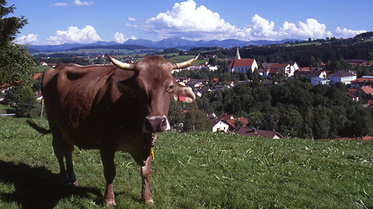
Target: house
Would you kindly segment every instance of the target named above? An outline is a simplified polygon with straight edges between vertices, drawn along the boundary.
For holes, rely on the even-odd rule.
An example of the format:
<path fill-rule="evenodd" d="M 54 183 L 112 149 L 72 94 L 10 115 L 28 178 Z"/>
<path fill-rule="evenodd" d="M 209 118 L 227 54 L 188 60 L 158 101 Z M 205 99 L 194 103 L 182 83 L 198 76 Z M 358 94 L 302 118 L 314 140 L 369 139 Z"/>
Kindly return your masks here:
<path fill-rule="evenodd" d="M 345 59 L 346 63 L 351 65 L 354 66 L 367 66 L 369 62 L 367 60 L 357 59 Z"/>
<path fill-rule="evenodd" d="M 349 96 L 352 101 L 357 102 L 359 101 L 359 97 L 354 93 L 350 91 L 348 91 L 346 92 L 347 96 Z"/>
<path fill-rule="evenodd" d="M 346 71 L 339 71 L 330 75 L 329 76 L 330 83 L 333 84 L 339 82 L 341 82 L 347 85 L 351 84 L 351 81 L 355 80 L 357 77 L 356 75 L 350 72 Z"/>
<path fill-rule="evenodd" d="M 237 46 L 237 52 L 235 58 L 230 64 L 228 67 L 228 72 L 231 73 L 235 73 L 233 72 L 240 73 L 246 73 L 249 71 L 253 72 L 259 68 L 255 59 L 241 59 L 241 57 L 239 53 L 239 49 Z"/>
<path fill-rule="evenodd" d="M 362 78 L 358 78 L 352 81 L 351 82 L 351 88 L 357 88 L 355 89 L 366 86 L 373 84 L 373 77 L 371 76 L 363 76 Z"/>
<path fill-rule="evenodd" d="M 362 96 L 368 98 L 372 98 L 373 96 L 373 88 L 370 86 L 364 86 L 366 87 L 362 87 L 360 88 L 362 93 Z"/>
<path fill-rule="evenodd" d="M 33 77 L 33 80 L 37 80 L 38 78 L 42 76 L 42 73 L 35 73 Z"/>
<path fill-rule="evenodd" d="M 373 100 L 369 100 L 368 103 L 369 107 L 372 107 L 373 109 Z"/>
<path fill-rule="evenodd" d="M 240 128 L 240 129 L 237 133 L 237 134 L 246 136 L 255 137 L 264 137 L 272 139 L 278 139 L 285 138 L 282 135 L 275 131 L 262 130 L 258 129 L 244 128 Z"/>
<path fill-rule="evenodd" d="M 211 120 L 210 120 L 212 128 L 212 132 L 228 132 L 229 128 L 229 125 L 221 120 L 222 119 L 213 119 Z"/>
<path fill-rule="evenodd" d="M 325 85 L 329 85 L 330 82 L 331 81 L 325 78 L 316 77 L 312 77 L 311 80 L 311 85 L 316 85 L 320 84 Z"/>
<path fill-rule="evenodd" d="M 317 77 L 326 79 L 327 77 L 327 73 L 325 71 L 319 70 L 313 70 L 315 71 L 307 70 L 299 70 L 295 72 L 295 74 L 297 77 L 301 77 L 312 78 Z"/>
<path fill-rule="evenodd" d="M 264 76 L 266 79 L 268 76 L 269 72 L 269 68 L 265 68 L 267 69 L 259 69 L 258 71 L 259 75 Z"/>
<path fill-rule="evenodd" d="M 242 127 L 246 127 L 247 123 L 248 125 L 248 120 L 243 117 L 235 118 L 232 117 L 228 119 L 225 119 L 222 121 L 229 125 L 229 130 L 234 131 L 237 129 L 236 125 L 237 121 L 241 122 L 242 123 Z"/>
<path fill-rule="evenodd" d="M 296 72 L 299 68 L 299 66 L 295 63 L 291 64 L 287 63 L 263 63 L 262 66 L 265 69 L 269 69 L 268 75 L 271 76 L 273 76 L 277 74 L 282 74 L 286 76 L 286 77 L 290 77 L 294 76 L 295 70 Z"/>

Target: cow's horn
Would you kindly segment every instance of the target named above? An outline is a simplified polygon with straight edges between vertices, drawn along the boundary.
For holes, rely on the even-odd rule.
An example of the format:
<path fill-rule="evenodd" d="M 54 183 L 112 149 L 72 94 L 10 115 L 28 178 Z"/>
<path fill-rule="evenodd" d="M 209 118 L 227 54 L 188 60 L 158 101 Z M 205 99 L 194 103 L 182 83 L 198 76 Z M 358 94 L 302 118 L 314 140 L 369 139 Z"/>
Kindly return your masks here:
<path fill-rule="evenodd" d="M 179 69 L 191 66 L 193 63 L 194 62 L 198 59 L 199 55 L 198 53 L 198 55 L 194 57 L 194 58 L 184 62 L 171 64 L 173 65 L 173 69 Z"/>
<path fill-rule="evenodd" d="M 132 70 L 134 69 L 134 65 L 132 64 L 125 63 L 115 59 L 110 56 L 111 55 L 106 54 L 106 55 L 113 64 L 119 68 L 126 70 Z"/>

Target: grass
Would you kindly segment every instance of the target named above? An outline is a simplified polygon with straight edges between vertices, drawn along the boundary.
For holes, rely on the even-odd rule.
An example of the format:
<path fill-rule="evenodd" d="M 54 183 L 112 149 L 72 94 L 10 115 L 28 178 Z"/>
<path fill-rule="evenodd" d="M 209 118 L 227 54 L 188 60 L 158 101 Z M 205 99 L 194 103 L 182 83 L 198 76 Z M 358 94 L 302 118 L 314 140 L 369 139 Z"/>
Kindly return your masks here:
<path fill-rule="evenodd" d="M 185 56 L 176 56 L 169 59 L 168 60 L 169 62 L 174 63 L 178 63 L 186 61 L 194 58 L 196 56 L 194 55 L 187 55 Z M 206 60 L 197 60 L 192 64 L 197 65 L 199 65 L 206 62 Z"/>
<path fill-rule="evenodd" d="M 300 139 L 290 139 L 274 140 L 262 138 L 250 138 L 233 134 L 217 134 L 201 132 L 197 133 L 163 133 L 159 136 L 155 150 L 155 159 L 152 165 L 154 171 L 151 181 L 152 194 L 157 208 L 373 208 L 373 141 L 316 141 Z M 81 185 L 77 188 L 63 187 L 57 183 L 58 164 L 53 154 L 50 135 L 42 136 L 27 126 L 24 119 L 0 118 L 0 208 L 104 208 L 103 196 L 105 183 L 98 150 L 81 151 L 77 148 L 74 152 L 74 162 L 76 174 Z M 142 204 L 140 195 L 141 179 L 138 172 L 139 168 L 129 154 L 118 152 L 116 156 L 117 174 L 114 184 L 117 208 L 151 208 Z M 47 121 L 36 121 L 46 127 Z"/>

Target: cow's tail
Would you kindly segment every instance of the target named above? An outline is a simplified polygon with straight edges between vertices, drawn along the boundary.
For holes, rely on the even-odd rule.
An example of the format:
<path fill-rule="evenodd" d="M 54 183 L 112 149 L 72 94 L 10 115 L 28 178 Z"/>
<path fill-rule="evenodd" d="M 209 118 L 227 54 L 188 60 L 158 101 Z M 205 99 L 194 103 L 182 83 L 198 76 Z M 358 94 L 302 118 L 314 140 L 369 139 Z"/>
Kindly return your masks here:
<path fill-rule="evenodd" d="M 31 120 L 27 120 L 26 122 L 34 129 L 43 135 L 49 134 L 52 133 L 50 129 L 47 129 L 43 127 L 41 127 L 35 123 L 35 122 Z"/>

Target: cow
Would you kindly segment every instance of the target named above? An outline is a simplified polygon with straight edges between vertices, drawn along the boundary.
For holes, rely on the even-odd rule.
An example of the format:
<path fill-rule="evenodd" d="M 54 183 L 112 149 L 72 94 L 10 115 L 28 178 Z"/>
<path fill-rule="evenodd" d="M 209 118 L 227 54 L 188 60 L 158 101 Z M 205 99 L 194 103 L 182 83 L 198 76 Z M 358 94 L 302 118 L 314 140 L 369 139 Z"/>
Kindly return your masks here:
<path fill-rule="evenodd" d="M 74 173 L 72 159 L 72 152 L 75 145 L 81 149 L 99 149 L 104 169 L 104 175 L 106 180 L 105 205 L 110 206 L 116 205 L 113 189 L 113 181 L 116 175 L 116 168 L 114 162 L 114 156 L 116 151 L 128 152 L 140 167 L 142 182 L 141 198 L 146 204 L 154 204 L 149 185 L 151 172 L 152 149 L 156 141 L 158 132 L 170 130 L 170 125 L 167 117 L 170 103 L 170 97 L 183 102 L 191 102 L 195 101 L 195 95 L 191 89 L 176 82 L 171 73 L 173 69 L 189 67 L 199 56 L 185 62 L 172 64 L 160 56 L 149 56 L 135 64 L 124 63 L 107 55 L 112 64 L 108 65 L 99 65 L 81 66 L 74 64 L 59 64 L 54 68 L 46 70 L 43 75 L 42 88 L 47 116 L 51 132 L 53 136 L 53 146 L 60 168 L 59 180 L 63 182 L 78 186 L 78 181 Z"/>

